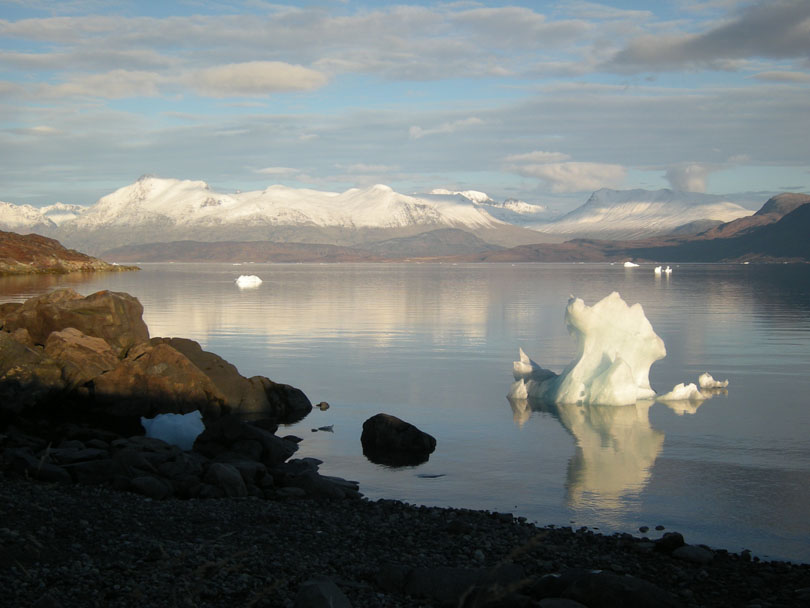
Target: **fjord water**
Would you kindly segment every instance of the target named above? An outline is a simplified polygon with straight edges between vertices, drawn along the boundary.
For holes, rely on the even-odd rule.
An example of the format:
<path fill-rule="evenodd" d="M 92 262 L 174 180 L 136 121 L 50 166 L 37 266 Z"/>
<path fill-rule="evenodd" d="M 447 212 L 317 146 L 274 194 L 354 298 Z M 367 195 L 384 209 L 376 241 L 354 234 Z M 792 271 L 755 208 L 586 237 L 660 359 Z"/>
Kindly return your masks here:
<path fill-rule="evenodd" d="M 747 548 L 762 557 L 810 562 L 810 265 L 680 265 L 670 275 L 655 276 L 651 265 L 626 270 L 620 265 L 472 265 L 424 264 L 305 265 L 145 264 L 141 272 L 58 277 L 21 277 L 0 279 L 0 301 L 19 301 L 64 285 L 86 294 L 102 289 L 130 292 L 141 300 L 152 336 L 187 336 L 234 363 L 245 376 L 260 374 L 301 388 L 313 402 L 327 401 L 331 406 L 278 433 L 303 436 L 298 455 L 323 459 L 322 472 L 357 480 L 366 496 L 426 504 L 506 511 L 539 523 L 633 532 L 658 525 L 683 533 L 687 541 L 737 551 Z M 730 382 L 728 390 L 696 407 L 660 404 L 622 407 L 532 407 L 506 399 L 519 346 L 543 366 L 560 372 L 576 352 L 563 324 L 564 309 L 571 293 L 591 305 L 616 290 L 630 304 L 639 302 L 667 349 L 667 357 L 651 366 L 650 381 L 659 395 L 705 371 Z M 363 456 L 359 439 L 364 419 L 384 411 L 416 424 L 437 438 L 437 449 L 427 462 L 416 467 L 392 468 L 373 464 Z M 256 289 L 238 290 L 234 280 L 241 274 L 256 274 L 264 281 Z M 333 425 L 333 432 L 311 430 Z"/>

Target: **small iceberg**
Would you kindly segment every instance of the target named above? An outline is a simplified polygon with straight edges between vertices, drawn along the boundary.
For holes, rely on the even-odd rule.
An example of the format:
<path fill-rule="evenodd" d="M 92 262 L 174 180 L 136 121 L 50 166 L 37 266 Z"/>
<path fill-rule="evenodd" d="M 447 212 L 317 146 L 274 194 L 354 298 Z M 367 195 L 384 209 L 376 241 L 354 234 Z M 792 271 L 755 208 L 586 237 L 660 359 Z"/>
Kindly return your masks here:
<path fill-rule="evenodd" d="M 262 284 L 262 279 L 255 275 L 240 275 L 235 281 L 238 288 L 243 289 L 255 288 Z"/>
<path fill-rule="evenodd" d="M 624 263 L 624 267 L 627 268 L 632 268 L 639 267 L 639 264 L 635 263 L 631 261 L 627 261 L 625 262 Z"/>
<path fill-rule="evenodd" d="M 197 437 L 205 429 L 200 411 L 196 410 L 185 414 L 160 414 L 152 418 L 141 418 L 141 423 L 144 428 L 146 437 L 156 438 L 177 446 L 184 450 L 191 450 Z"/>
<path fill-rule="evenodd" d="M 658 401 L 666 402 L 671 401 L 702 401 L 708 398 L 706 397 L 694 383 L 684 384 L 686 383 L 680 383 L 675 385 L 671 391 L 657 397 Z"/>
<path fill-rule="evenodd" d="M 672 269 L 670 266 L 666 266 L 666 268 L 665 268 L 661 266 L 657 266 L 654 270 L 655 275 L 660 276 L 662 273 L 668 275 L 672 273 Z"/>
<path fill-rule="evenodd" d="M 700 375 L 698 380 L 699 386 L 703 389 L 719 389 L 728 387 L 729 383 L 728 379 L 721 381 L 715 380 L 708 372 L 704 372 L 704 373 Z"/>

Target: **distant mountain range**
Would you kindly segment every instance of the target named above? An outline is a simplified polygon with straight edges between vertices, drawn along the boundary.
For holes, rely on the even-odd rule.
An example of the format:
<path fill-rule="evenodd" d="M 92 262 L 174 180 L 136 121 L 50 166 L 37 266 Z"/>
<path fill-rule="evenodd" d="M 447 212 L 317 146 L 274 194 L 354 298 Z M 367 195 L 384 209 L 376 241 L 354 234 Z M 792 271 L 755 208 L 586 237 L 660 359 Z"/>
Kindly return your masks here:
<path fill-rule="evenodd" d="M 602 261 L 677 262 L 810 261 L 810 195 L 785 193 L 769 199 L 754 215 L 728 222 L 694 236 L 670 236 L 634 241 L 614 241 L 586 239 L 574 239 L 560 244 L 533 244 L 474 255 L 461 256 L 458 260 L 492 262 L 598 262 Z"/>
<path fill-rule="evenodd" d="M 517 200 L 495 201 L 483 192 L 436 189 L 426 194 L 404 195 L 382 185 L 339 193 L 271 186 L 261 191 L 226 193 L 215 192 L 205 182 L 144 177 L 85 207 L 60 203 L 41 208 L 0 202 L 0 229 L 36 233 L 59 239 L 63 244 L 94 254 L 121 252 L 120 247 L 150 245 L 145 251 L 154 258 L 153 243 L 202 242 L 245 242 L 302 243 L 345 247 L 383 258 L 447 256 L 487 252 L 527 244 L 560 242 L 574 238 L 637 239 L 677 232 L 694 233 L 754 213 L 737 202 L 718 196 L 662 190 L 598 190 L 579 208 L 555 220 L 545 207 Z M 186 243 L 183 256 L 191 250 Z M 350 257 L 357 252 L 341 252 Z M 179 255 L 177 244 L 172 251 Z"/>

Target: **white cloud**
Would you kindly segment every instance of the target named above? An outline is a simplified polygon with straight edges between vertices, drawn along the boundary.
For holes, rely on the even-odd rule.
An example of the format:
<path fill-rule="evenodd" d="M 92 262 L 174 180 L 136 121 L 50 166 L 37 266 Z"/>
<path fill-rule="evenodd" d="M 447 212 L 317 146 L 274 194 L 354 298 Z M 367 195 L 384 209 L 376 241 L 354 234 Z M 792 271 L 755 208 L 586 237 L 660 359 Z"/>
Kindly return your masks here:
<path fill-rule="evenodd" d="M 256 173 L 267 175 L 282 176 L 289 175 L 294 175 L 300 173 L 298 169 L 287 167 L 268 167 L 264 168 L 255 170 Z"/>
<path fill-rule="evenodd" d="M 620 165 L 613 164 L 586 162 L 561 162 L 563 163 L 531 164 L 517 167 L 515 172 L 528 177 L 536 177 L 550 185 L 552 192 L 557 193 L 590 191 L 605 187 L 620 187 L 626 175 L 626 169 Z"/>
<path fill-rule="evenodd" d="M 38 92 L 44 97 L 53 98 L 74 97 L 72 96 L 118 99 L 132 97 L 153 97 L 159 95 L 159 86 L 165 79 L 157 73 L 141 71 L 129 71 L 120 69 L 104 73 L 78 76 L 64 83 L 55 85 L 47 84 L 40 85 Z"/>
<path fill-rule="evenodd" d="M 483 125 L 484 121 L 475 117 L 471 117 L 465 119 L 444 123 L 434 128 L 426 129 L 419 126 L 411 126 L 409 130 L 409 135 L 411 139 L 420 139 L 426 136 L 441 134 L 449 134 L 468 127 L 473 126 Z"/>
<path fill-rule="evenodd" d="M 666 171 L 665 176 L 674 190 L 689 192 L 694 192 L 705 193 L 707 189 L 707 179 L 713 168 L 695 163 L 682 165 L 671 167 Z"/>
<path fill-rule="evenodd" d="M 548 163 L 566 161 L 572 158 L 567 154 L 558 152 L 538 151 L 533 151 L 533 152 L 521 154 L 515 154 L 507 156 L 505 160 L 508 162 L 519 163 L 525 162 L 530 163 Z"/>
<path fill-rule="evenodd" d="M 202 95 L 214 97 L 249 96 L 262 96 L 279 92 L 312 90 L 324 86 L 327 82 L 326 76 L 320 72 L 303 66 L 274 61 L 252 61 L 212 67 L 197 71 L 187 76 L 184 81 Z"/>
<path fill-rule="evenodd" d="M 810 83 L 810 74 L 805 72 L 785 71 L 766 71 L 755 74 L 753 78 L 764 81 L 769 82 L 796 83 Z"/>

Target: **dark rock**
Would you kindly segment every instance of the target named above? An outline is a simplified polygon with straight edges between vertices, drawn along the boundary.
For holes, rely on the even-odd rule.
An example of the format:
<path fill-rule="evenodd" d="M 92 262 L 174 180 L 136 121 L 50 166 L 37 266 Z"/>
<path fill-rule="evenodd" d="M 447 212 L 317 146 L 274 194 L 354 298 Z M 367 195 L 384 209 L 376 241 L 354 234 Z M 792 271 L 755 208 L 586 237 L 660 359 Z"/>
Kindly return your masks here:
<path fill-rule="evenodd" d="M 699 546 L 691 545 L 684 545 L 672 551 L 672 557 L 682 560 L 703 565 L 710 563 L 714 558 L 714 553 L 710 550 Z"/>
<path fill-rule="evenodd" d="M 364 421 L 361 439 L 364 453 L 370 460 L 396 466 L 400 464 L 413 464 L 413 460 L 423 463 L 436 448 L 436 439 L 420 430 L 415 426 L 389 414 L 380 413 Z"/>
<path fill-rule="evenodd" d="M 270 468 L 287 460 L 299 448 L 296 444 L 278 437 L 271 433 L 233 415 L 228 415 L 207 424 L 205 431 L 198 436 L 194 445 L 195 450 L 210 458 L 215 458 L 224 452 L 231 451 L 233 445 L 245 446 L 244 441 L 256 441 L 262 447 L 260 461 Z"/>
<path fill-rule="evenodd" d="M 351 608 L 351 603 L 345 595 L 330 578 L 322 576 L 316 576 L 304 582 L 299 589 L 294 603 L 295 608 Z"/>
<path fill-rule="evenodd" d="M 104 459 L 92 460 L 65 465 L 63 468 L 69 473 L 73 480 L 77 483 L 89 485 L 104 485 L 111 484 L 116 476 L 120 473 L 120 468 L 116 462 L 109 458 Z"/>
<path fill-rule="evenodd" d="M 68 482 L 72 481 L 70 475 L 64 468 L 47 462 L 42 458 L 37 458 L 29 448 L 7 448 L 3 450 L 3 459 L 5 466 L 17 472 L 38 480 L 47 481 Z"/>
<path fill-rule="evenodd" d="M 63 379 L 61 365 L 38 350 L 19 343 L 8 333 L 0 331 L 0 414 L 4 409 L 7 415 L 18 414 L 27 408 L 47 402 L 64 392 L 66 385 Z"/>
<path fill-rule="evenodd" d="M 641 579 L 628 575 L 622 576 L 606 572 L 590 572 L 576 578 L 565 590 L 561 595 L 565 598 L 572 599 L 588 606 L 598 606 L 602 608 L 675 608 L 680 605 L 672 595 L 653 584 Z"/>
<path fill-rule="evenodd" d="M 671 553 L 676 549 L 685 545 L 684 537 L 679 532 L 668 532 L 663 535 L 663 537 L 655 541 L 655 550 L 659 552 L 667 553 L 667 554 Z"/>
<path fill-rule="evenodd" d="M 154 499 L 161 500 L 170 497 L 173 493 L 173 488 L 171 484 L 164 480 L 151 476 L 141 476 L 131 479 L 131 490 L 137 493 Z"/>
<path fill-rule="evenodd" d="M 247 496 L 247 489 L 241 474 L 237 468 L 229 464 L 217 462 L 211 464 L 208 468 L 203 478 L 205 482 L 221 489 L 225 496 L 234 497 L 242 497 Z"/>
<path fill-rule="evenodd" d="M 143 309 L 139 301 L 129 294 L 106 291 L 101 291 L 84 297 L 71 289 L 60 289 L 38 297 L 32 298 L 4 316 L 3 327 L 5 331 L 12 331 L 18 328 L 26 328 L 35 343 L 44 345 L 50 333 L 72 327 L 86 335 L 101 338 L 113 347 L 119 356 L 125 355 L 134 345 L 148 341 L 148 329 L 142 318 Z"/>

